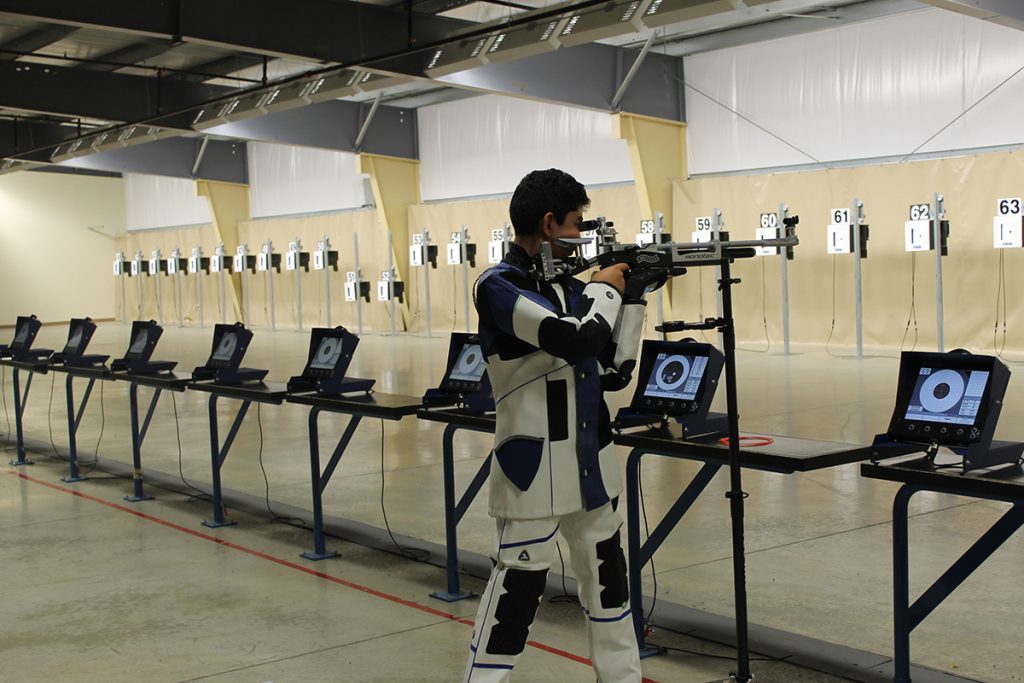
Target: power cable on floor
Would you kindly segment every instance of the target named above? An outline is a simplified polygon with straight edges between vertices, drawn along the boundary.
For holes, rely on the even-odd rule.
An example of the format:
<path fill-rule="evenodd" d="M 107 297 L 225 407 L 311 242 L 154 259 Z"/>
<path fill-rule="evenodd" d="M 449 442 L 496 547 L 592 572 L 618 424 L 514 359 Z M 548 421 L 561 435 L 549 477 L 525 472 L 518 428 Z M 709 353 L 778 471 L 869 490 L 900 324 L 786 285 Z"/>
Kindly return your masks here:
<path fill-rule="evenodd" d="M 7 430 L 5 434 L 5 438 L 6 444 L 5 449 L 9 448 L 11 441 L 11 425 L 6 396 L 6 366 L 0 366 L 0 395 L 2 395 L 3 404 L 3 408 L 7 426 Z"/>
<path fill-rule="evenodd" d="M 829 345 L 834 334 L 835 330 L 837 314 L 837 265 L 838 255 L 833 254 L 832 275 L 832 316 L 829 334 L 825 344 L 825 350 L 827 355 L 836 358 L 849 358 L 854 356 L 842 354 L 838 354 L 831 351 Z"/>
<path fill-rule="evenodd" d="M 915 350 L 918 339 L 918 325 L 916 315 L 916 252 L 911 252 L 911 303 L 904 335 L 901 341 L 900 350 L 902 353 L 912 322 L 914 331 L 914 342 L 911 351 Z"/>
<path fill-rule="evenodd" d="M 651 568 L 651 574 L 653 585 L 652 602 L 644 623 L 644 632 L 645 636 L 653 630 L 654 622 L 654 614 L 657 602 L 658 586 L 653 554 L 653 552 L 648 562 Z M 650 532 L 645 503 L 643 490 L 642 467 L 642 459 L 639 459 L 637 467 L 639 499 L 646 537 L 649 542 L 650 536 Z"/>
<path fill-rule="evenodd" d="M 270 522 L 275 523 L 294 524 L 292 523 L 305 524 L 303 519 L 278 514 L 271 507 L 269 495 L 269 479 L 263 462 L 264 442 L 264 437 L 261 416 L 261 404 L 257 402 L 257 423 L 259 434 L 259 441 L 258 460 L 260 468 L 262 472 L 265 484 L 265 504 L 267 509 L 271 516 Z"/>
<path fill-rule="evenodd" d="M 200 500 L 210 502 L 211 498 L 208 494 L 186 480 L 183 474 L 182 455 L 182 449 L 180 437 L 180 424 L 178 412 L 176 406 L 176 400 L 174 392 L 171 392 L 172 404 L 174 413 L 178 456 L 178 462 L 179 476 L 183 484 L 190 489 L 198 493 L 195 495 L 191 495 L 187 501 L 191 502 Z"/>
<path fill-rule="evenodd" d="M 83 476 L 92 472 L 98 466 L 99 458 L 98 454 L 105 430 L 105 412 L 104 389 L 106 382 L 101 381 L 100 386 L 101 429 L 94 449 L 94 457 L 87 467 L 89 467 L 88 471 L 83 472 Z M 111 478 L 128 478 L 119 476 Z"/>
<path fill-rule="evenodd" d="M 430 557 L 429 551 L 422 549 L 405 547 L 398 543 L 393 534 L 388 521 L 385 503 L 385 435 L 384 420 L 380 419 L 381 433 L 381 485 L 380 504 L 387 532 L 392 542 L 402 556 L 417 562 L 428 562 Z"/>

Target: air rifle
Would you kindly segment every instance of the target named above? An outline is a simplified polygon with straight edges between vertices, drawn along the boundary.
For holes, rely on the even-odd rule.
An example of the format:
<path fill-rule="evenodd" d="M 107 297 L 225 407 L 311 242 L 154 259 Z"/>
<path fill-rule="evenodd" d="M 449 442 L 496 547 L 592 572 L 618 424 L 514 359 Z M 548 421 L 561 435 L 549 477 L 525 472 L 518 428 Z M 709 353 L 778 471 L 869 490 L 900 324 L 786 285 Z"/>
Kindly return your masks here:
<path fill-rule="evenodd" d="M 581 231 L 594 231 L 594 238 L 561 238 L 554 241 L 558 246 L 575 249 L 577 253 L 563 260 L 553 258 L 550 241 L 541 244 L 540 267 L 535 272 L 538 279 L 551 281 L 565 275 L 575 275 L 597 265 L 602 268 L 619 263 L 629 264 L 630 269 L 658 269 L 666 271 L 668 277 L 685 274 L 687 267 L 710 266 L 720 265 L 724 260 L 755 257 L 758 246 L 790 250 L 800 243 L 795 231 L 800 216 L 783 218 L 783 236 L 777 238 L 733 241 L 723 232 L 706 242 L 677 243 L 673 242 L 658 243 L 641 246 L 634 243 L 619 243 L 613 223 L 602 217 L 583 222 L 580 227 Z M 578 253 L 579 248 L 596 240 L 597 257 L 585 258 Z"/>

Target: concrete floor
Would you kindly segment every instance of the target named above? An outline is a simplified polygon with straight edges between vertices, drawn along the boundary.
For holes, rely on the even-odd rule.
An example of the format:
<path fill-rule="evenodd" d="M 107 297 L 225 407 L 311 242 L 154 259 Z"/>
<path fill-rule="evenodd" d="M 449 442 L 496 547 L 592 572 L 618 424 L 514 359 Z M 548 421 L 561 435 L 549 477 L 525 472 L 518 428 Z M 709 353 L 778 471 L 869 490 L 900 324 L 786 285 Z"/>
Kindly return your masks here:
<path fill-rule="evenodd" d="M 154 487 L 157 500 L 133 505 L 120 501 L 131 481 L 104 477 L 103 465 L 131 462 L 126 384 L 118 382 L 97 387 L 78 436 L 83 460 L 97 448 L 101 459 L 92 481 L 61 485 L 62 462 L 41 446 L 52 440 L 62 454 L 67 444 L 62 375 L 57 375 L 51 406 L 51 376 L 36 377 L 26 412 L 26 433 L 38 450 L 34 468 L 0 468 L 0 560 L 8 580 L 0 652 L 0 681 L 134 679 L 256 681 L 451 681 L 459 678 L 476 601 L 447 604 L 426 597 L 444 583 L 442 569 L 331 538 L 343 558 L 313 564 L 296 557 L 311 544 L 309 532 L 234 508 L 228 512 L 240 525 L 212 531 L 198 525 L 212 511 L 208 502 Z M 804 474 L 745 473 L 750 621 L 881 655 L 891 655 L 891 505 L 896 486 L 861 478 L 855 465 Z M 865 443 L 889 423 L 897 362 L 894 352 L 859 360 L 828 356 L 818 347 L 798 348 L 792 357 L 744 350 L 738 356 L 743 431 Z M 382 528 L 382 484 L 390 526 L 397 534 L 444 544 L 441 486 L 441 426 L 408 418 L 398 423 L 364 420 L 324 496 L 325 513 Z M 1016 536 L 913 633 L 913 662 L 977 680 L 1011 681 L 1024 679 L 1024 664 L 1013 634 L 1024 628 L 1018 580 L 1022 541 Z M 728 616 L 733 611 L 726 475 L 720 474 L 655 557 L 658 600 Z M 250 411 L 222 473 L 224 487 L 308 511 L 310 504 L 305 408 L 287 405 Z M 912 593 L 918 593 L 989 526 L 1006 506 L 935 494 L 918 494 L 911 508 Z M 162 398 L 142 456 L 146 472 L 181 475 L 202 490 L 210 480 L 206 394 L 189 392 Z M 349 375 L 376 377 L 378 391 L 419 395 L 443 373 L 447 338 L 365 336 Z M 587 652 L 577 607 L 546 602 L 531 637 L 558 652 L 532 647 L 518 681 L 593 680 L 578 658 Z M 245 365 L 272 369 L 268 379 L 284 381 L 304 365 L 309 336 L 290 331 L 257 330 Z M 698 468 L 696 464 L 651 457 L 644 464 L 645 507 L 653 525 Z M 706 681 L 727 676 L 732 662 L 677 652 L 644 661 L 645 675 L 660 681 Z M 176 360 L 186 373 L 208 356 L 211 331 L 167 326 L 155 358 Z M 482 495 L 460 524 L 459 547 L 486 555 L 492 527 Z M 463 432 L 456 438 L 457 480 L 463 487 L 490 450 L 489 436 Z M 838 679 L 783 663 L 757 661 L 753 670 L 759 681 L 826 681 Z M 121 355 L 128 343 L 127 326 L 102 323 L 89 352 Z M 1011 388 L 998 437 L 1024 441 L 1024 403 Z M 730 655 L 729 649 L 656 629 L 656 641 L 682 649 Z M 340 437 L 346 418 L 321 417 L 322 449 Z M 36 345 L 61 348 L 67 330 L 55 325 L 42 330 Z M 8 417 L 13 413 L 9 370 L 3 387 Z M 631 397 L 631 388 L 611 398 L 613 410 Z M 650 566 L 644 576 L 645 595 L 655 590 Z M 468 576 L 466 584 L 478 591 L 483 582 Z"/>

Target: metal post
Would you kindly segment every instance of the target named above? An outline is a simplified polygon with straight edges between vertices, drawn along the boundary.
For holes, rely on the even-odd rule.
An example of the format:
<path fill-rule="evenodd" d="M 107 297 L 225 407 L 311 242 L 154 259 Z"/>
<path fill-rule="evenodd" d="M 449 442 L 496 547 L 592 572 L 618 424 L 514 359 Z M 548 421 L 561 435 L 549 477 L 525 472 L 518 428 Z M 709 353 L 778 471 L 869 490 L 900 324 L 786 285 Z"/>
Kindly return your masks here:
<path fill-rule="evenodd" d="M 862 271 L 861 260 L 862 256 L 861 229 L 864 219 L 863 201 L 854 198 L 851 213 L 851 220 L 853 228 L 854 283 L 856 331 L 856 340 L 857 358 L 863 358 L 863 312 L 862 289 Z"/>
<path fill-rule="evenodd" d="M 432 336 L 431 300 L 430 295 L 430 281 L 429 274 L 430 268 L 429 257 L 430 235 L 428 229 L 424 229 L 422 234 L 423 238 L 424 260 L 423 264 L 424 278 L 425 306 L 427 335 L 430 339 Z"/>
<path fill-rule="evenodd" d="M 390 229 L 388 232 L 388 268 L 390 276 L 389 287 L 389 306 L 391 325 L 391 336 L 396 336 L 395 305 L 394 289 L 395 285 L 395 274 L 393 244 L 393 233 Z M 357 277 L 361 281 L 361 275 Z"/>
<path fill-rule="evenodd" d="M 783 354 L 790 355 L 789 312 L 788 289 L 788 254 L 786 248 L 779 248 L 780 264 L 782 321 L 783 329 Z M 788 216 L 788 205 L 780 202 L 777 217 L 777 228 L 780 232 L 784 230 L 784 221 Z"/>
<path fill-rule="evenodd" d="M 323 259 L 324 284 L 326 308 L 326 324 L 329 329 L 331 326 L 331 295 L 329 279 L 329 252 L 330 244 L 329 237 L 325 233 L 322 243 Z M 355 235 L 356 247 L 356 259 L 358 265 L 358 237 Z M 361 333 L 361 324 L 359 332 Z"/>
<path fill-rule="evenodd" d="M 184 320 L 183 309 L 183 298 L 181 282 L 180 253 L 180 248 L 176 246 L 172 251 L 170 257 L 174 262 L 174 271 L 176 298 L 176 303 L 178 314 L 178 319 L 179 327 L 184 327 L 183 318 Z"/>
<path fill-rule="evenodd" d="M 744 499 L 746 495 L 742 489 L 742 474 L 739 451 L 738 399 L 735 351 L 735 321 L 733 315 L 730 266 L 728 259 L 722 259 L 722 276 L 721 283 L 724 325 L 722 331 L 725 365 L 730 463 L 730 491 L 726 494 L 730 503 L 733 552 L 734 596 L 737 648 L 737 670 L 733 676 L 738 683 L 747 683 L 752 679 L 749 661 L 748 620 L 745 565 L 744 522 Z"/>
<path fill-rule="evenodd" d="M 156 264 L 156 272 L 149 272 L 155 278 L 156 296 L 158 312 L 158 320 L 162 326 L 164 323 L 164 319 L 162 303 L 162 291 L 160 278 L 161 274 L 161 266 L 162 256 L 161 251 L 158 249 L 152 253 L 153 258 L 151 262 Z"/>
<path fill-rule="evenodd" d="M 242 322 L 247 326 L 251 326 L 250 301 L 250 297 L 248 277 L 249 273 L 248 260 L 248 250 L 247 243 L 243 243 L 238 249 L 237 253 L 241 255 L 241 262 L 242 268 L 241 272 L 243 296 Z"/>
<path fill-rule="evenodd" d="M 657 212 L 655 218 L 655 243 L 659 245 L 662 243 L 662 235 L 664 228 L 664 214 L 661 212 Z M 657 289 L 657 320 L 659 326 L 664 322 L 663 317 L 663 297 L 664 287 Z M 663 339 L 667 339 L 667 333 L 662 333 Z"/>
<path fill-rule="evenodd" d="M 202 256 L 202 250 L 200 246 L 196 246 L 192 251 L 193 256 L 196 260 L 196 269 L 195 273 L 196 277 L 197 289 L 198 319 L 200 329 L 204 326 L 204 313 L 203 290 L 202 285 L 203 281 Z"/>
<path fill-rule="evenodd" d="M 722 210 L 714 207 L 712 217 L 712 239 L 716 240 L 720 239 L 720 235 L 724 227 Z M 716 287 L 716 310 L 718 319 L 723 317 L 723 305 L 721 288 Z M 722 278 L 722 271 L 720 266 L 715 266 L 715 282 L 720 282 Z M 723 347 L 721 330 L 719 330 L 718 343 L 718 348 L 722 349 Z"/>
<path fill-rule="evenodd" d="M 299 274 L 301 262 L 301 242 L 296 235 L 294 242 L 289 245 L 289 249 L 294 255 L 294 265 L 296 297 L 296 306 L 297 328 L 299 332 L 303 332 L 302 319 L 302 307 L 301 284 L 301 279 Z"/>
<path fill-rule="evenodd" d="M 218 278 L 219 296 L 221 316 L 221 323 L 226 322 L 226 304 L 225 297 L 226 297 L 224 264 L 225 248 L 222 242 L 215 248 L 215 257 L 218 261 L 219 270 L 218 271 L 219 276 Z"/>
<path fill-rule="evenodd" d="M 273 266 L 273 246 L 271 240 L 267 240 L 264 244 L 261 250 L 266 260 L 266 279 L 268 292 L 269 306 L 269 322 L 271 331 L 276 331 L 276 319 L 272 274 Z"/>
<path fill-rule="evenodd" d="M 468 228 L 464 223 L 461 227 L 461 245 L 460 245 L 463 269 L 464 291 L 464 311 L 466 330 L 467 333 L 471 333 L 470 312 L 469 272 L 468 251 Z"/>
<path fill-rule="evenodd" d="M 942 242 L 942 217 L 945 213 L 943 195 L 935 192 L 930 209 L 930 213 L 932 224 L 932 232 L 935 257 L 935 279 L 937 335 L 937 348 L 939 352 L 944 352 L 944 322 L 943 299 L 942 256 L 941 246 Z"/>
<path fill-rule="evenodd" d="M 359 247 L 358 234 L 354 233 L 353 237 L 354 241 L 354 255 L 357 292 L 356 291 L 357 317 L 357 327 L 358 335 L 362 336 L 363 332 L 362 313 L 362 299 L 361 294 L 362 280 L 362 276 L 359 258 Z M 390 244 L 390 235 L 389 237 L 389 246 Z"/>
<path fill-rule="evenodd" d="M 138 319 L 143 321 L 144 317 L 143 292 L 142 275 L 142 251 L 138 250 L 136 253 L 134 258 L 138 265 L 138 271 L 136 276 L 138 295 Z"/>

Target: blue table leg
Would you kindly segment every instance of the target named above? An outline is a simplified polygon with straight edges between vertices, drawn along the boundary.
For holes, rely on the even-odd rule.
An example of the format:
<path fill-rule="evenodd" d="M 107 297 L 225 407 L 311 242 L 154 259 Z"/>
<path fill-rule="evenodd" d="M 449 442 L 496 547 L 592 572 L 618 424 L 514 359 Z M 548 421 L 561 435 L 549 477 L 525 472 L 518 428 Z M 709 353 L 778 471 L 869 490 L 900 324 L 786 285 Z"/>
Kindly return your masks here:
<path fill-rule="evenodd" d="M 137 502 L 153 499 L 153 496 L 145 494 L 143 482 L 143 472 L 141 464 L 141 450 L 144 434 L 140 431 L 138 409 L 138 385 L 132 382 L 129 389 L 133 469 L 133 495 L 125 496 L 124 500 L 130 502 Z M 157 390 L 152 400 L 150 411 L 150 416 L 160 392 Z"/>
<path fill-rule="evenodd" d="M 24 394 L 20 392 L 20 372 L 18 368 L 12 368 L 13 388 L 15 405 L 16 447 L 17 459 L 10 461 L 9 465 L 16 466 L 22 466 L 33 465 L 34 462 L 26 459 L 23 430 L 23 415 L 31 385 L 32 379 L 34 373 L 29 373 Z"/>
<path fill-rule="evenodd" d="M 222 447 L 220 444 L 217 423 L 217 395 L 212 393 L 209 403 L 209 410 L 212 464 L 212 479 L 214 516 L 213 520 L 205 520 L 201 523 L 208 528 L 216 528 L 236 524 L 236 522 L 225 517 L 222 502 L 220 471 L 247 411 L 252 401 L 244 399 Z"/>
<path fill-rule="evenodd" d="M 95 382 L 94 378 L 90 379 L 87 390 L 83 397 L 81 407 L 76 414 L 73 390 L 73 375 L 68 374 L 66 380 L 66 392 L 69 446 L 69 473 L 67 477 L 62 477 L 61 481 L 69 483 L 82 481 L 87 477 L 81 476 L 78 465 L 77 448 L 77 430 Z"/>
<path fill-rule="evenodd" d="M 457 525 L 473 500 L 489 474 L 490 466 L 490 455 L 484 462 L 460 501 L 456 501 L 454 467 L 454 450 L 453 446 L 454 434 L 460 428 L 453 424 L 448 424 L 445 429 L 443 439 L 443 479 L 446 537 L 446 572 L 447 590 L 430 593 L 431 597 L 447 602 L 453 602 L 477 596 L 471 591 L 461 589 L 458 571 Z"/>
<path fill-rule="evenodd" d="M 337 551 L 327 551 L 323 527 L 322 493 L 335 467 L 357 426 L 360 418 L 352 415 L 346 431 L 340 440 L 326 471 L 322 475 L 320 468 L 318 422 L 320 408 L 314 407 L 310 409 L 308 433 L 309 437 L 310 465 L 313 512 L 313 520 L 314 550 L 301 553 L 301 557 L 315 561 L 338 556 Z"/>
<path fill-rule="evenodd" d="M 893 507 L 894 610 L 894 682 L 899 683 L 911 682 L 909 653 L 911 632 L 1002 545 L 1005 541 L 1024 525 L 1024 505 L 1016 503 L 911 604 L 909 597 L 909 565 L 908 508 L 910 498 L 920 489 L 907 483 L 897 493 Z"/>
<path fill-rule="evenodd" d="M 644 635 L 645 620 L 642 589 L 642 569 L 651 559 L 657 550 L 721 468 L 719 464 L 705 463 L 677 499 L 670 509 L 650 534 L 647 542 L 640 546 L 640 461 L 645 451 L 635 447 L 627 458 L 626 473 L 628 573 L 631 613 L 641 658 L 664 653 L 664 648 L 647 644 Z"/>

